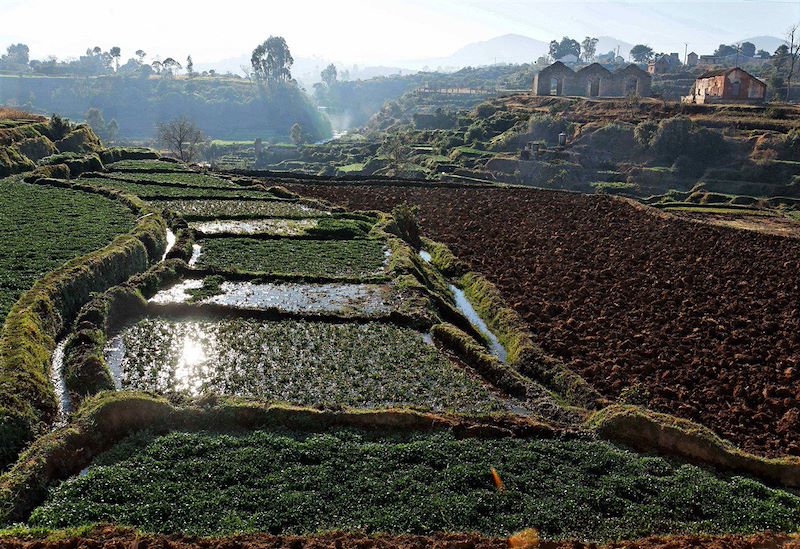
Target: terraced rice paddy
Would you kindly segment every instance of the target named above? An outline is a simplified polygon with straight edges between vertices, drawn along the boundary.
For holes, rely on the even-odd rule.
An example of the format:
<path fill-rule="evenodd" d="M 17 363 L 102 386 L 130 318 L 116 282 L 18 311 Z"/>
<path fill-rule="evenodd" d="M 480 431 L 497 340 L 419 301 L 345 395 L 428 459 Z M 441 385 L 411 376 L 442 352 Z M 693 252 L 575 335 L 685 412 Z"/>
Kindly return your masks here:
<path fill-rule="evenodd" d="M 173 227 L 182 254 L 195 250 L 187 265 L 168 261 L 89 304 L 72 344 L 60 345 L 66 371 L 99 377 L 119 390 L 88 398 L 80 419 L 35 448 L 11 477 L 0 476 L 0 523 L 19 507 L 4 494 L 21 493 L 26 507 L 11 521 L 46 529 L 105 523 L 157 533 L 226 536 L 243 533 L 290 535 L 344 530 L 344 537 L 365 534 L 430 534 L 435 541 L 451 532 L 466 537 L 493 536 L 492 544 L 522 529 L 535 528 L 544 539 L 616 540 L 661 534 L 705 534 L 797 531 L 800 526 L 800 495 L 743 476 L 638 453 L 606 441 L 622 439 L 599 427 L 592 409 L 566 406 L 561 400 L 570 391 L 547 377 L 568 374 L 556 359 L 521 350 L 519 327 L 497 330 L 509 353 L 492 334 L 500 322 L 515 323 L 504 303 L 491 292 L 435 272 L 442 253 L 419 252 L 425 263 L 408 261 L 412 249 L 392 243 L 392 269 L 388 271 L 390 218 L 328 210 L 312 200 L 250 199 L 254 191 L 203 173 L 163 172 L 151 162 L 134 161 L 119 167 L 152 171 L 114 172 L 127 178 L 111 184 L 184 216 L 194 231 L 184 231 L 179 219 Z M 477 247 L 502 247 L 495 235 L 514 229 L 502 244 L 531 237 L 516 226 L 515 204 L 505 204 L 501 221 L 489 221 L 480 208 L 470 210 L 471 225 L 463 230 L 435 225 L 447 235 L 456 230 L 474 262 Z M 538 241 L 504 261 L 508 269 L 530 259 L 564 235 L 553 228 Z M 359 205 L 396 197 L 390 186 L 375 195 L 354 198 Z M 456 208 L 437 193 L 422 218 L 429 223 L 430 208 Z M 537 296 L 511 293 L 513 306 L 525 310 Z M 389 546 L 427 546 L 425 542 L 372 537 Z M 55 375 L 53 384 L 75 391 L 73 378 Z M 87 470 L 66 478 L 87 464 L 65 456 L 95 456 Z M 489 269 L 503 292 L 508 292 L 509 278 Z M 530 282 L 525 272 L 516 270 L 517 285 Z M 537 226 L 529 208 L 520 218 Z M 166 194 L 192 199 L 151 200 Z M 151 299 L 144 305 L 132 287 Z M 545 268 L 537 272 L 548 281 L 553 277 Z M 561 268 L 562 251 L 551 250 Z M 674 428 L 669 417 L 658 428 Z M 306 540 L 280 541 L 293 547 Z M 207 199 L 218 192 L 231 199 Z M 792 475 L 778 478 L 791 486 Z M 477 334 L 491 335 L 491 345 Z"/>
<path fill-rule="evenodd" d="M 275 236 L 302 236 L 307 230 L 317 228 L 319 219 L 244 219 L 242 220 L 219 220 L 195 222 L 189 223 L 190 227 L 206 235 L 228 234 L 241 235 L 248 235 L 263 234 Z"/>
<path fill-rule="evenodd" d="M 283 200 L 233 200 L 206 199 L 202 200 L 149 200 L 154 207 L 175 212 L 181 215 L 188 221 L 213 220 L 220 218 L 237 219 L 245 219 L 257 217 L 296 218 L 311 218 L 327 216 L 331 214 L 326 211 L 295 202 Z"/>
<path fill-rule="evenodd" d="M 135 215 L 122 204 L 95 194 L 59 188 L 27 184 L 14 179 L 1 179 L 0 184 L 0 276 L 0 325 L 14 303 L 25 290 L 29 289 L 38 278 L 69 260 L 106 246 L 117 236 L 133 228 Z"/>
<path fill-rule="evenodd" d="M 375 316 L 387 315 L 393 311 L 400 300 L 399 294 L 388 284 L 363 284 L 331 283 L 327 284 L 265 283 L 223 281 L 219 285 L 218 294 L 203 297 L 204 280 L 191 279 L 182 282 L 168 289 L 162 290 L 151 299 L 150 303 L 165 305 L 192 302 L 202 304 L 222 305 L 248 310 L 264 310 L 275 309 L 282 312 L 313 314 L 329 314 L 342 317 L 359 316 Z"/>
<path fill-rule="evenodd" d="M 206 239 L 202 243 L 202 253 L 197 263 L 197 268 L 214 270 L 263 274 L 276 274 L 331 278 L 362 278 L 382 275 L 386 256 L 386 244 L 379 240 L 265 240 L 249 238 Z"/>
<path fill-rule="evenodd" d="M 421 334 L 412 330 L 385 324 L 328 323 L 301 321 L 261 321 L 240 319 L 212 321 L 176 321 L 161 319 L 146 319 L 127 329 L 111 343 L 106 353 L 113 370 L 121 371 L 121 388 L 162 392 L 184 391 L 195 395 L 210 391 L 232 395 L 256 396 L 295 404 L 316 405 L 322 404 L 367 407 L 415 406 L 426 409 L 483 412 L 504 409 L 503 404 L 467 372 L 455 366 L 434 347 L 425 342 Z"/>
<path fill-rule="evenodd" d="M 96 460 L 86 474 L 60 485 L 31 517 L 32 525 L 51 527 L 75 526 L 99 521 L 139 527 L 147 531 L 222 534 L 238 532 L 307 533 L 331 530 L 401 533 L 472 532 L 503 536 L 532 526 L 546 536 L 601 540 L 639 537 L 659 533 L 702 532 L 750 532 L 771 529 L 792 531 L 800 525 L 800 497 L 739 477 L 718 476 L 693 466 L 676 464 L 661 458 L 642 457 L 608 443 L 586 440 L 457 439 L 450 433 L 372 436 L 356 431 L 335 431 L 317 434 L 261 431 L 240 435 L 201 433 L 173 433 L 165 436 L 137 435 Z M 496 468 L 506 488 L 497 490 L 490 468 Z"/>

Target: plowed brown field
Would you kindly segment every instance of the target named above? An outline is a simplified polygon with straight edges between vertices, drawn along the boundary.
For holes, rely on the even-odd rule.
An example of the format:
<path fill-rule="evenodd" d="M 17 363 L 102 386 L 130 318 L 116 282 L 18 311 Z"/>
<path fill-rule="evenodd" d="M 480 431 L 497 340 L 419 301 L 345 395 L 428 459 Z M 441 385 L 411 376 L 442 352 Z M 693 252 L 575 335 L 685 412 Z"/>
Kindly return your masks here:
<path fill-rule="evenodd" d="M 649 407 L 700 422 L 747 450 L 769 455 L 800 454 L 800 240 L 683 221 L 654 214 L 615 198 L 529 189 L 445 188 L 296 184 L 289 189 L 302 194 L 326 199 L 350 208 L 388 210 L 402 202 L 418 205 L 425 234 L 450 245 L 454 252 L 496 283 L 509 301 L 527 321 L 545 350 L 567 361 L 603 393 L 616 398 L 627 387 L 638 384 L 649 393 Z"/>
<path fill-rule="evenodd" d="M 338 548 L 383 549 L 413 548 L 460 549 L 504 549 L 510 547 L 548 549 L 668 549 L 800 549 L 798 540 L 785 535 L 768 533 L 751 536 L 727 536 L 711 537 L 695 536 L 657 537 L 599 545 L 579 542 L 544 542 L 527 545 L 510 544 L 507 539 L 489 538 L 473 534 L 439 534 L 427 536 L 402 535 L 398 536 L 370 536 L 362 534 L 333 533 L 314 536 L 243 535 L 226 538 L 201 538 L 155 535 L 141 535 L 131 531 L 109 527 L 97 527 L 92 531 L 78 537 L 66 537 L 50 540 L 11 538 L 0 538 L 0 546 L 7 549 L 185 549 L 193 548 L 212 549 L 328 549 Z"/>

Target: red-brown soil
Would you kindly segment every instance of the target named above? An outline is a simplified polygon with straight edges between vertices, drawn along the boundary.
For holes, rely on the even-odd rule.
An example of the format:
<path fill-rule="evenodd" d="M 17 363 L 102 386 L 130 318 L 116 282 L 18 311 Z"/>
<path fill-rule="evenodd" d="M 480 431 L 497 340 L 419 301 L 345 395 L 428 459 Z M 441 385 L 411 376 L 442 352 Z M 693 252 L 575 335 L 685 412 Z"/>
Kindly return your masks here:
<path fill-rule="evenodd" d="M 99 527 L 80 537 L 66 537 L 51 540 L 14 538 L 0 538 L 0 547 L 11 549 L 184 549 L 192 548 L 211 549 L 288 549 L 312 548 L 317 549 L 349 548 L 376 549 L 410 548 L 461 549 L 501 549 L 510 547 L 509 541 L 503 538 L 489 538 L 474 534 L 436 534 L 428 536 L 403 535 L 397 536 L 370 536 L 363 534 L 334 533 L 312 536 L 278 536 L 263 534 L 235 536 L 226 538 L 200 538 L 158 535 L 144 535 L 128 530 L 111 527 Z M 786 535 L 765 533 L 752 536 L 728 536 L 712 537 L 694 536 L 656 537 L 633 541 L 616 542 L 605 545 L 566 541 L 558 542 L 541 542 L 526 547 L 545 549 L 686 549 L 690 548 L 713 549 L 799 549 L 800 541 Z"/>
<path fill-rule="evenodd" d="M 639 384 L 649 392 L 649 407 L 700 422 L 745 449 L 769 455 L 800 455 L 800 244 L 798 240 L 683 221 L 650 212 L 615 198 L 529 189 L 510 189 L 296 184 L 289 189 L 356 209 L 390 210 L 401 202 L 419 205 L 424 233 L 449 245 L 456 254 L 492 280 L 530 326 L 544 350 L 565 360 L 606 395 L 616 399 L 626 387 Z"/>

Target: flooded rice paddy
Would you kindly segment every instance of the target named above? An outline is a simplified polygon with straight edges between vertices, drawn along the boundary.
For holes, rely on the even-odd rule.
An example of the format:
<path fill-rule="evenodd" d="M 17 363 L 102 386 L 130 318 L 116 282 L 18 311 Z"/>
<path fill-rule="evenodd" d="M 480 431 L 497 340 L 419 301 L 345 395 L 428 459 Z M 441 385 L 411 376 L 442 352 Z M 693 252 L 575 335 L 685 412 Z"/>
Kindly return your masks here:
<path fill-rule="evenodd" d="M 281 284 L 227 281 L 220 284 L 220 294 L 193 300 L 195 290 L 203 289 L 204 281 L 197 279 L 190 279 L 158 292 L 149 302 L 159 305 L 187 303 L 212 304 L 250 310 L 261 310 L 276 309 L 287 313 L 332 314 L 344 317 L 353 316 L 378 316 L 390 314 L 399 302 L 399 296 L 389 284 L 360 284 L 338 283 L 319 284 L 285 283 Z"/>
<path fill-rule="evenodd" d="M 411 329 L 380 323 L 326 323 L 295 320 L 279 321 L 261 321 L 241 319 L 213 321 L 174 320 L 149 318 L 135 324 L 110 341 L 106 349 L 106 358 L 121 389 L 157 391 L 163 393 L 180 392 L 195 396 L 207 392 L 260 397 L 302 405 L 342 405 L 363 407 L 410 406 L 424 409 L 487 412 L 507 409 L 507 404 L 488 390 L 478 379 L 452 363 L 437 349 L 426 342 L 422 334 Z"/>
<path fill-rule="evenodd" d="M 188 200 L 175 199 L 173 200 L 152 200 L 148 202 L 155 207 L 176 212 L 181 215 L 189 221 L 230 217 L 235 218 L 254 217 L 307 218 L 329 216 L 330 212 L 313 208 L 304 204 L 283 200 L 234 200 L 212 199 Z"/>
<path fill-rule="evenodd" d="M 244 219 L 242 220 L 220 220 L 193 222 L 189 224 L 191 228 L 207 235 L 229 234 L 242 235 L 249 235 L 264 234 L 276 236 L 299 236 L 304 234 L 307 230 L 316 228 L 319 223 L 319 219 Z"/>

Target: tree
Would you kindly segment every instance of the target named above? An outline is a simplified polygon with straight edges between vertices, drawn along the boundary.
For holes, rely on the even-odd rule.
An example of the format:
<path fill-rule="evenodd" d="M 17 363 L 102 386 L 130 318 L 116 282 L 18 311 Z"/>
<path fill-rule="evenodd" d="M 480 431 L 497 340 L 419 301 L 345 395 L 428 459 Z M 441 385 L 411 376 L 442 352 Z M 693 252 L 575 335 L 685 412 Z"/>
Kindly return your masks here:
<path fill-rule="evenodd" d="M 90 108 L 85 115 L 85 119 L 87 123 L 98 136 L 102 139 L 106 139 L 106 124 L 102 112 L 97 108 Z"/>
<path fill-rule="evenodd" d="M 161 74 L 162 70 L 163 70 L 163 66 L 162 62 L 158 60 L 154 60 L 151 64 L 152 67 L 156 74 Z"/>
<path fill-rule="evenodd" d="M 135 52 L 135 54 L 140 64 L 143 64 L 146 53 L 144 50 L 140 49 Z"/>
<path fill-rule="evenodd" d="M 320 74 L 323 82 L 330 88 L 337 80 L 338 75 L 336 66 L 333 64 L 329 64 Z"/>
<path fill-rule="evenodd" d="M 754 43 L 748 42 L 744 42 L 740 44 L 740 51 L 742 55 L 749 57 L 754 57 L 756 54 L 756 47 Z"/>
<path fill-rule="evenodd" d="M 157 131 L 157 141 L 161 146 L 165 148 L 173 155 L 182 161 L 187 162 L 192 162 L 197 156 L 205 139 L 203 132 L 193 121 L 183 115 L 168 122 L 159 123 Z"/>
<path fill-rule="evenodd" d="M 734 55 L 738 53 L 737 47 L 723 44 L 720 44 L 713 54 L 716 56 L 722 56 L 722 57 Z"/>
<path fill-rule="evenodd" d="M 106 127 L 106 135 L 108 143 L 114 143 L 117 139 L 119 132 L 119 126 L 116 119 L 112 119 Z"/>
<path fill-rule="evenodd" d="M 30 61 L 29 56 L 29 47 L 24 44 L 21 43 L 17 44 L 13 44 L 8 46 L 4 55 L 0 56 L 0 68 L 17 69 L 28 65 Z"/>
<path fill-rule="evenodd" d="M 296 146 L 301 146 L 304 142 L 304 137 L 302 128 L 299 123 L 295 123 L 291 128 L 290 133 L 290 137 L 292 141 Z"/>
<path fill-rule="evenodd" d="M 633 47 L 630 51 L 630 54 L 634 61 L 638 63 L 643 63 L 651 61 L 654 53 L 652 48 L 646 45 L 638 44 Z"/>
<path fill-rule="evenodd" d="M 251 58 L 251 63 L 254 73 L 257 78 L 271 82 L 285 82 L 291 80 L 291 67 L 294 62 L 287 44 L 283 37 L 278 37 L 270 36 L 267 40 L 253 50 Z"/>
<path fill-rule="evenodd" d="M 800 55 L 800 25 L 796 24 L 788 28 L 785 34 L 786 49 L 788 57 L 786 61 L 788 68 L 786 79 L 787 86 L 785 99 L 787 102 L 790 100 L 792 81 L 798 59 Z"/>
<path fill-rule="evenodd" d="M 766 59 L 771 57 L 770 53 L 765 50 L 761 49 L 759 49 L 756 54 L 759 58 Z"/>
<path fill-rule="evenodd" d="M 190 78 L 194 76 L 193 63 L 192 57 L 193 56 L 189 55 L 187 56 L 186 65 L 187 74 Z"/>
<path fill-rule="evenodd" d="M 599 40 L 596 38 L 587 37 L 582 41 L 581 45 L 584 59 L 587 62 L 591 62 L 595 59 L 596 47 Z"/>
<path fill-rule="evenodd" d="M 114 59 L 115 67 L 115 71 L 119 71 L 119 63 L 121 55 L 121 48 L 117 46 L 113 46 L 109 51 L 110 56 Z"/>
<path fill-rule="evenodd" d="M 560 42 L 555 40 L 551 41 L 549 48 L 549 55 L 555 59 L 560 59 L 568 55 L 573 55 L 579 58 L 581 51 L 581 45 L 575 40 L 565 36 Z"/>
<path fill-rule="evenodd" d="M 163 61 L 162 66 L 165 76 L 169 76 L 169 77 L 173 76 L 175 71 L 182 68 L 181 64 L 169 56 L 168 58 Z"/>
<path fill-rule="evenodd" d="M 406 144 L 406 135 L 400 132 L 393 132 L 386 137 L 382 143 L 378 152 L 389 160 L 391 166 L 394 170 L 396 174 L 400 173 L 407 158 L 408 152 Z"/>

